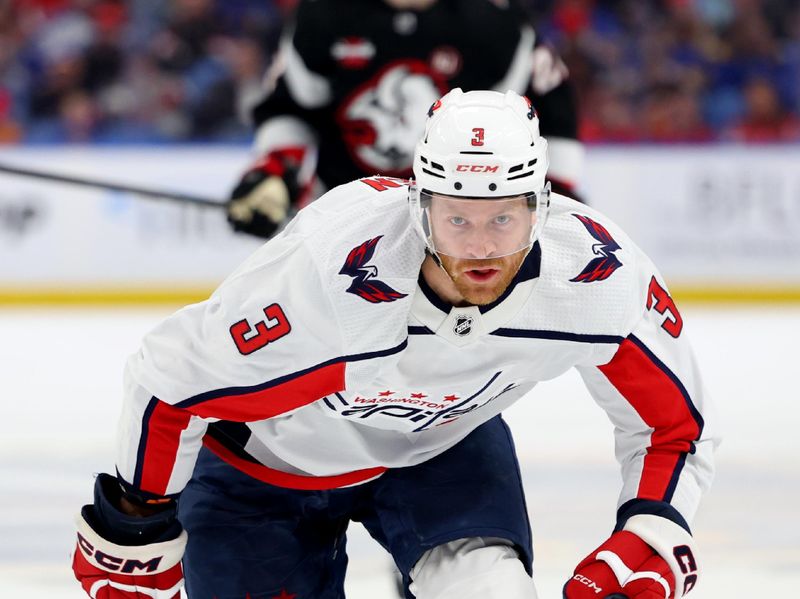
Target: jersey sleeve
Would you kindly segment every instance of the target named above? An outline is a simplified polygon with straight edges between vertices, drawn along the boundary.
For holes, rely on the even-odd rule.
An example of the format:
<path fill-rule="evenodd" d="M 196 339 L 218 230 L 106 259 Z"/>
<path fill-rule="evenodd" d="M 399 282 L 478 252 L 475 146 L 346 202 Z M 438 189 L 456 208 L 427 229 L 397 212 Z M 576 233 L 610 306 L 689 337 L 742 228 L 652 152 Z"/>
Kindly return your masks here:
<path fill-rule="evenodd" d="M 284 414 L 344 388 L 345 363 L 337 320 L 331 315 L 315 263 L 304 242 L 283 238 L 269 242 L 223 283 L 207 301 L 184 308 L 161 323 L 144 338 L 140 350 L 129 359 L 126 367 L 123 409 L 119 425 L 117 469 L 122 482 L 140 495 L 169 496 L 179 493 L 190 478 L 209 421 L 253 422 Z"/>
<path fill-rule="evenodd" d="M 702 380 L 701 373 L 684 331 L 682 317 L 661 278 L 649 264 L 643 271 L 641 291 L 641 316 L 610 359 L 598 365 L 577 367 L 595 400 L 607 413 L 615 428 L 615 452 L 622 469 L 623 485 L 619 499 L 617 529 L 621 528 L 628 518 L 638 513 L 658 514 L 674 521 L 688 530 L 702 494 L 710 485 L 713 475 L 713 452 L 718 439 L 712 406 Z"/>
<path fill-rule="evenodd" d="M 548 177 L 554 191 L 578 199 L 576 194 L 583 172 L 585 150 L 578 138 L 578 106 L 573 84 L 569 78 L 569 72 L 564 62 L 552 46 L 537 35 L 528 16 L 519 4 L 513 1 L 507 10 L 497 12 L 503 19 L 512 22 L 516 32 L 507 34 L 508 39 L 517 38 L 516 50 L 508 59 L 508 70 L 504 78 L 493 88 L 499 91 L 512 89 L 530 98 L 540 118 L 540 132 L 548 141 L 549 164 Z M 503 40 L 496 40 L 496 44 L 503 44 Z"/>
<path fill-rule="evenodd" d="M 327 4 L 302 1 L 299 5 L 292 21 L 287 26 L 281 38 L 278 51 L 265 77 L 263 99 L 253 108 L 253 120 L 256 127 L 256 148 L 261 155 L 285 147 L 307 146 L 314 143 L 319 122 L 326 117 L 327 109 L 333 101 L 332 85 L 330 79 L 332 60 L 326 50 L 329 46 L 329 29 L 326 25 L 325 14 Z"/>
<path fill-rule="evenodd" d="M 584 168 L 585 148 L 578 138 L 578 105 L 573 84 L 569 78 L 568 69 L 553 47 L 538 38 L 531 53 L 531 76 L 526 93 L 538 112 L 540 120 L 540 132 L 548 141 L 548 150 L 550 161 L 548 169 L 548 179 L 556 192 L 576 198 L 576 190 L 579 186 Z"/>

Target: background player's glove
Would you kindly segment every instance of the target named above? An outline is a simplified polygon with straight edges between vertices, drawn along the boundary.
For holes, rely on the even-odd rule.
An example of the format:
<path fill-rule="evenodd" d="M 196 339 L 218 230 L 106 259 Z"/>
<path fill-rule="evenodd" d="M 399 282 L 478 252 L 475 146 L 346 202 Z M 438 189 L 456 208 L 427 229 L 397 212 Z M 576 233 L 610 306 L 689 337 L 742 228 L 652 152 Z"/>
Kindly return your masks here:
<path fill-rule="evenodd" d="M 90 597 L 94 599 L 179 599 L 183 581 L 181 561 L 188 536 L 175 518 L 175 503 L 151 516 L 141 517 L 126 515 L 117 508 L 122 491 L 114 476 L 100 474 L 95 485 L 95 504 L 84 506 L 77 518 L 77 545 L 73 559 L 73 569 L 76 577 Z"/>
<path fill-rule="evenodd" d="M 303 192 L 298 177 L 299 170 L 305 150 L 301 148 L 292 148 L 284 150 L 271 152 L 247 171 L 232 192 L 227 208 L 228 221 L 235 230 L 266 238 L 271 237 L 290 216 L 290 210 Z"/>
<path fill-rule="evenodd" d="M 571 579 L 565 584 L 563 593 L 564 599 L 603 599 L 618 594 L 629 599 L 679 599 L 695 585 L 697 578 L 697 566 L 692 550 L 693 542 L 690 534 L 680 526 L 665 518 L 653 515 L 639 515 L 630 517 L 622 531 L 615 532 L 610 538 L 578 564 Z"/>

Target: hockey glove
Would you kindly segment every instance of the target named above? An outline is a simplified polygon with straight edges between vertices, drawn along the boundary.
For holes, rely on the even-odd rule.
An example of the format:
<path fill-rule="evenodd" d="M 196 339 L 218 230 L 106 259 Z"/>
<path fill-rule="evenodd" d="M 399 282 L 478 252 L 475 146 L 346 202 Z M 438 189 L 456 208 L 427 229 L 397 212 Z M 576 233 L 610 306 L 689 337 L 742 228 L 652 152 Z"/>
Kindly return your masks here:
<path fill-rule="evenodd" d="M 102 473 L 95 481 L 95 504 L 84 506 L 77 518 L 77 545 L 73 559 L 73 569 L 76 577 L 88 595 L 94 599 L 179 599 L 183 581 L 181 562 L 188 536 L 175 518 L 174 502 L 166 509 L 148 517 L 129 516 L 117 508 L 122 492 L 114 477 Z"/>
<path fill-rule="evenodd" d="M 270 238 L 290 216 L 290 209 L 297 201 L 303 191 L 298 180 L 298 173 L 304 152 L 300 147 L 272 152 L 249 169 L 232 192 L 227 208 L 228 220 L 234 230 L 265 238 Z"/>
<path fill-rule="evenodd" d="M 619 595 L 624 599 L 679 599 L 694 586 L 697 579 L 697 566 L 692 550 L 693 542 L 690 534 L 680 526 L 665 518 L 653 515 L 637 515 L 629 518 L 622 530 L 611 535 L 609 539 L 578 564 L 571 579 L 565 584 L 563 592 L 564 599 L 599 599 Z"/>

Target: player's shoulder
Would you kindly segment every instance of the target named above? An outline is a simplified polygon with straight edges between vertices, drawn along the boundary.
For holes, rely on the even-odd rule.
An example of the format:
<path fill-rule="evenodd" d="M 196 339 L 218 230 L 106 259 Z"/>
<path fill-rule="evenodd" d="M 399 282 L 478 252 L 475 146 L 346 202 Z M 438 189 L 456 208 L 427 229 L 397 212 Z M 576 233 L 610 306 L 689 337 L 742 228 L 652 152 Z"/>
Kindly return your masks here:
<path fill-rule="evenodd" d="M 282 305 L 293 328 L 292 343 L 283 343 L 285 348 L 309 342 L 320 343 L 317 335 L 324 337 L 325 343 L 348 355 L 362 355 L 396 346 L 407 336 L 407 321 L 424 253 L 424 240 L 411 224 L 407 203 L 408 183 L 399 179 L 372 178 L 367 182 L 359 180 L 335 188 L 299 212 L 280 234 L 266 242 L 223 282 L 212 297 L 215 312 L 226 315 L 227 321 L 235 321 L 234 315 L 242 314 L 257 321 L 265 306 Z"/>
<path fill-rule="evenodd" d="M 336 316 L 346 346 L 351 353 L 369 353 L 402 341 L 407 335 L 407 320 L 425 252 L 424 240 L 412 224 L 408 207 L 408 181 L 376 176 L 356 180 L 332 189 L 299 213 L 288 236 L 300 237 L 316 268 L 320 286 Z"/>
<path fill-rule="evenodd" d="M 282 269 L 286 263 L 297 262 L 299 271 L 313 266 L 316 271 L 338 274 L 352 249 L 364 246 L 363 250 L 394 265 L 385 269 L 396 277 L 408 277 L 416 280 L 424 252 L 424 242 L 411 224 L 408 206 L 408 181 L 389 177 L 374 176 L 360 179 L 335 187 L 298 212 L 282 232 L 263 246 L 231 276 L 279 264 Z"/>
<path fill-rule="evenodd" d="M 612 255 L 629 262 L 638 260 L 641 252 L 625 231 L 608 216 L 600 211 L 566 196 L 553 192 L 547 222 L 542 235 L 552 242 L 555 246 L 564 249 L 561 259 L 570 258 L 572 267 L 581 262 L 589 255 L 594 256 Z M 611 269 L 606 273 L 588 273 L 578 279 L 605 280 L 610 279 L 610 274 L 623 265 L 611 260 L 607 265 Z"/>
<path fill-rule="evenodd" d="M 320 265 L 327 270 L 339 271 L 351 250 L 362 246 L 377 258 L 386 262 L 385 271 L 393 277 L 408 277 L 416 279 L 424 251 L 424 242 L 411 223 L 408 205 L 408 181 L 390 177 L 374 176 L 355 180 L 332 189 L 300 212 L 295 220 L 292 233 L 306 239 Z"/>
<path fill-rule="evenodd" d="M 321 278 L 326 289 L 332 290 L 368 282 L 382 288 L 381 282 L 404 295 L 413 292 L 424 255 L 425 246 L 424 241 L 411 222 L 408 205 L 409 181 L 390 177 L 374 176 L 355 180 L 332 189 L 300 211 L 280 235 L 283 244 L 292 244 L 303 260 L 310 262 Z M 276 239 L 275 252 L 281 252 L 280 240 Z"/>
<path fill-rule="evenodd" d="M 324 232 L 338 233 L 339 237 L 349 234 L 360 234 L 360 230 L 367 230 L 377 227 L 388 231 L 403 230 L 409 226 L 408 196 L 409 190 L 409 181 L 402 179 L 377 175 L 362 178 L 334 187 L 299 212 L 289 231 L 297 234 L 318 236 Z"/>
<path fill-rule="evenodd" d="M 553 194 L 548 219 L 541 236 L 542 258 L 539 292 L 546 296 L 551 310 L 578 332 L 587 332 L 611 334 L 625 334 L 642 312 L 642 281 L 646 270 L 652 269 L 652 265 L 639 248 L 614 221 L 599 211 L 561 195 Z"/>

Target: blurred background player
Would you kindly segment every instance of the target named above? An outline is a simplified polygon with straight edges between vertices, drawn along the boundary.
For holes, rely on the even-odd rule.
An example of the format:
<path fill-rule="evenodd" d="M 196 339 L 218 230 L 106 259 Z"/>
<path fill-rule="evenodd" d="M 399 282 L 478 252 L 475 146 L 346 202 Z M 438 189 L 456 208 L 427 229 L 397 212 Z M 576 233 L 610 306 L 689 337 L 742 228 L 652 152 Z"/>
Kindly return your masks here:
<path fill-rule="evenodd" d="M 286 29 L 279 52 L 268 73 L 266 97 L 254 108 L 256 161 L 233 191 L 227 217 L 235 229 L 268 238 L 280 226 L 293 206 L 305 204 L 325 190 L 358 178 L 375 174 L 410 177 L 413 150 L 433 101 L 452 88 L 510 90 L 530 97 L 541 118 L 542 133 L 550 141 L 551 179 L 554 190 L 573 196 L 583 157 L 583 147 L 577 140 L 577 109 L 564 64 L 551 48 L 540 41 L 521 6 L 512 0 L 301 0 L 292 23 Z"/>

